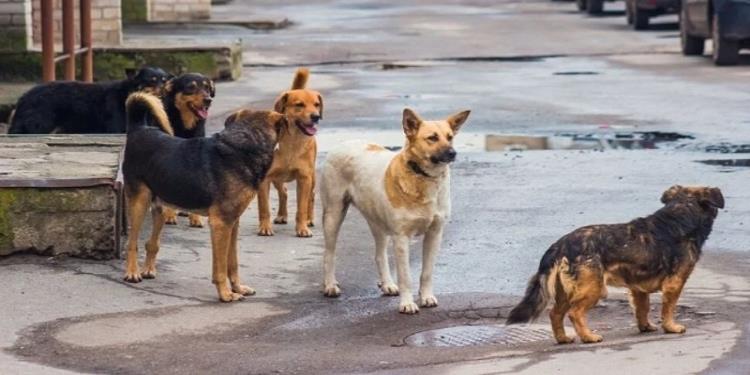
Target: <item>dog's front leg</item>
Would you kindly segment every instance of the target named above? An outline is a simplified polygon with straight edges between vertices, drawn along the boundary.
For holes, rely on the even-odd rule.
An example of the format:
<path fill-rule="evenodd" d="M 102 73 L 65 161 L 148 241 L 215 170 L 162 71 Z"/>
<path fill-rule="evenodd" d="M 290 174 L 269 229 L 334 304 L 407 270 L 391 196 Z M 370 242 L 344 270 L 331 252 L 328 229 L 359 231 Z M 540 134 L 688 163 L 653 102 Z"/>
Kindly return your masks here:
<path fill-rule="evenodd" d="M 423 307 L 435 307 L 439 304 L 433 293 L 432 277 L 435 260 L 440 248 L 443 234 L 443 224 L 442 220 L 436 220 L 425 234 L 423 242 L 423 262 L 420 280 L 419 301 L 419 305 Z"/>
<path fill-rule="evenodd" d="M 261 236 L 272 236 L 274 235 L 270 218 L 271 214 L 269 201 L 270 197 L 270 183 L 269 179 L 265 179 L 260 185 L 258 191 L 258 206 L 259 212 L 258 212 L 260 224 L 258 235 Z"/>
<path fill-rule="evenodd" d="M 253 295 L 256 293 L 254 289 L 242 284 L 239 276 L 238 265 L 239 267 L 238 252 L 238 243 L 239 221 L 238 219 L 234 225 L 231 232 L 230 242 L 228 254 L 228 265 L 227 269 L 232 291 L 245 296 L 249 295 Z"/>
<path fill-rule="evenodd" d="M 308 228 L 309 222 L 308 213 L 309 215 L 309 208 L 311 201 L 311 194 L 313 183 L 313 178 L 310 176 L 300 176 L 297 180 L 297 206 L 296 221 L 296 233 L 298 237 L 311 237 L 313 232 Z"/>
<path fill-rule="evenodd" d="M 419 309 L 413 298 L 411 291 L 411 283 L 409 261 L 409 235 L 400 235 L 395 237 L 394 238 L 394 242 L 398 280 L 398 284 L 400 296 L 399 312 L 406 314 L 414 314 L 419 312 Z"/>
<path fill-rule="evenodd" d="M 228 255 L 230 248 L 233 228 L 235 224 L 225 222 L 220 215 L 212 215 L 209 211 L 209 224 L 211 232 L 212 250 L 213 257 L 212 262 L 212 280 L 216 287 L 219 297 L 222 302 L 230 302 L 242 299 L 244 296 L 239 293 L 234 293 L 230 288 L 228 284 Z"/>
<path fill-rule="evenodd" d="M 692 271 L 692 267 L 691 265 L 687 271 L 679 272 L 675 275 L 668 277 L 662 284 L 662 310 L 661 314 L 662 320 L 662 327 L 666 333 L 682 333 L 686 332 L 686 327 L 674 321 L 674 314 L 679 297 L 686 281 Z"/>

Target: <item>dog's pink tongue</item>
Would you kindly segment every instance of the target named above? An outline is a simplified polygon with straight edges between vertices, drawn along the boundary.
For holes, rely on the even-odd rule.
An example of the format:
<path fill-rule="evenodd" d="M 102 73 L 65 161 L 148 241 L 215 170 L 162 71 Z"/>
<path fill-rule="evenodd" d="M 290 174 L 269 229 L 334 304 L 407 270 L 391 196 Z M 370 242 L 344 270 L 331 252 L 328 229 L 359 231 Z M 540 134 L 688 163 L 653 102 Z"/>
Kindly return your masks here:
<path fill-rule="evenodd" d="M 303 129 L 306 134 L 310 136 L 314 136 L 317 132 L 317 127 L 313 126 L 304 126 Z"/>
<path fill-rule="evenodd" d="M 197 111 L 197 114 L 203 119 L 207 119 L 208 115 L 208 109 L 206 108 L 202 108 Z"/>

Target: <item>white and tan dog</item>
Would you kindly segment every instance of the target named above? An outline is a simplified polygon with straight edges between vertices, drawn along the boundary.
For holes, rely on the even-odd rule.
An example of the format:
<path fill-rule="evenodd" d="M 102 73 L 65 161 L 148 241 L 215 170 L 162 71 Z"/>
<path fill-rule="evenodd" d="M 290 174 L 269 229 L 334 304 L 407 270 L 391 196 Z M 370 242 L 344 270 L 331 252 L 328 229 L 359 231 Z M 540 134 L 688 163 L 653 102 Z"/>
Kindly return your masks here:
<path fill-rule="evenodd" d="M 400 313 L 413 314 L 420 311 L 412 296 L 409 262 L 409 243 L 411 237 L 424 234 L 422 271 L 420 279 L 419 305 L 423 307 L 435 307 L 438 303 L 433 293 L 432 282 L 433 265 L 441 243 L 444 225 L 450 213 L 450 172 L 448 164 L 455 160 L 456 152 L 452 146 L 452 139 L 469 116 L 469 111 L 460 112 L 441 121 L 423 121 L 412 109 L 405 109 L 403 115 L 403 129 L 407 139 L 403 150 L 398 153 L 391 152 L 378 145 L 356 142 L 348 143 L 340 150 L 329 153 L 322 170 L 321 189 L 325 243 L 324 270 L 324 294 L 329 297 L 338 297 L 341 292 L 335 277 L 334 257 L 338 234 L 349 205 L 353 204 L 366 218 L 375 240 L 377 266 L 380 280 L 378 284 L 384 295 L 401 295 L 399 309 Z M 387 258 L 387 246 L 389 238 L 394 242 L 398 280 L 398 287 L 393 283 Z"/>

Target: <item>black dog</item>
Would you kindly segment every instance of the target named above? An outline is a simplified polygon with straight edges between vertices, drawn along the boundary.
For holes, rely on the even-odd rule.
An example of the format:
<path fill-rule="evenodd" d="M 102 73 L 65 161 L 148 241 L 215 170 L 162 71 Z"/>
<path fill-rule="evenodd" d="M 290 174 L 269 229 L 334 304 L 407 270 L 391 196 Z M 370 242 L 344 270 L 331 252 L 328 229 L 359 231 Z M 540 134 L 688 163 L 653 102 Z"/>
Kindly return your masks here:
<path fill-rule="evenodd" d="M 137 91 L 145 91 L 159 95 L 162 89 L 171 76 L 160 68 L 144 67 L 137 71 L 126 70 L 127 78 L 120 81 L 101 83 L 63 82 L 51 82 L 36 86 L 23 95 L 19 100 L 8 132 L 12 134 L 86 133 L 124 133 L 126 129 L 125 102 L 130 94 Z"/>
<path fill-rule="evenodd" d="M 710 233 L 719 208 L 724 208 L 724 198 L 719 188 L 701 187 L 686 187 L 675 185 L 663 193 L 661 201 L 666 205 L 648 217 L 636 219 L 624 224 L 598 225 L 582 227 L 564 236 L 551 246 L 543 256 L 536 274 L 530 280 L 524 298 L 511 312 L 507 320 L 508 324 L 529 322 L 539 316 L 547 306 L 549 300 L 555 300 L 550 315 L 553 334 L 559 344 L 572 343 L 574 339 L 567 336 L 563 326 L 564 315 L 568 315 L 578 335 L 584 343 L 601 342 L 603 337 L 592 332 L 586 322 L 586 314 L 606 292 L 605 284 L 629 288 L 638 327 L 641 332 L 649 332 L 657 330 L 649 321 L 649 293 L 662 291 L 662 328 L 667 333 L 684 333 L 686 328 L 674 321 L 674 312 L 683 287 L 700 257 L 703 245 Z"/>
<path fill-rule="evenodd" d="M 271 164 L 279 132 L 288 126 L 283 115 L 272 111 L 242 111 L 230 116 L 223 131 L 208 138 L 196 138 L 184 139 L 171 136 L 171 128 L 160 100 L 151 94 L 135 93 L 127 100 L 128 130 L 123 166 L 126 199 L 131 230 L 128 237 L 125 281 L 139 282 L 144 278 L 154 278 L 156 273 L 155 261 L 159 246 L 159 236 L 165 222 L 161 207 L 165 205 L 209 216 L 213 255 L 213 279 L 221 301 L 230 302 L 254 293 L 252 289 L 240 283 L 238 272 L 237 240 L 240 217 L 254 197 Z M 152 209 L 153 227 L 151 236 L 145 245 L 147 253 L 144 268 L 139 270 L 137 259 L 137 241 L 145 214 L 152 202 L 157 202 Z"/>

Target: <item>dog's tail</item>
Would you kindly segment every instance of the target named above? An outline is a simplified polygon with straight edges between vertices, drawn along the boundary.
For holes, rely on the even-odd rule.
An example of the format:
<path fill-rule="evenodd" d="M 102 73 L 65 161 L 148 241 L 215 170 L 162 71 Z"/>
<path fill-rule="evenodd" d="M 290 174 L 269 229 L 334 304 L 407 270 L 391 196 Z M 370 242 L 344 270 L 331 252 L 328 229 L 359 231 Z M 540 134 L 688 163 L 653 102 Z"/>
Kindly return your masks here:
<path fill-rule="evenodd" d="M 554 298 L 555 291 L 557 287 L 558 275 L 562 268 L 566 268 L 568 263 L 566 258 L 555 260 L 555 252 L 552 247 L 543 257 L 540 263 L 538 272 L 529 280 L 525 294 L 521 302 L 512 309 L 506 321 L 506 324 L 515 324 L 533 322 L 545 310 L 550 300 Z"/>
<path fill-rule="evenodd" d="M 152 94 L 144 92 L 137 92 L 130 95 L 126 101 L 127 121 L 127 132 L 129 133 L 142 127 L 151 125 L 152 120 L 156 122 L 156 126 L 169 135 L 175 135 L 172 128 L 162 102 L 158 97 Z"/>
<path fill-rule="evenodd" d="M 309 77 L 309 69 L 305 68 L 298 68 L 295 75 L 291 88 L 292 90 L 303 89 L 305 88 Z"/>

